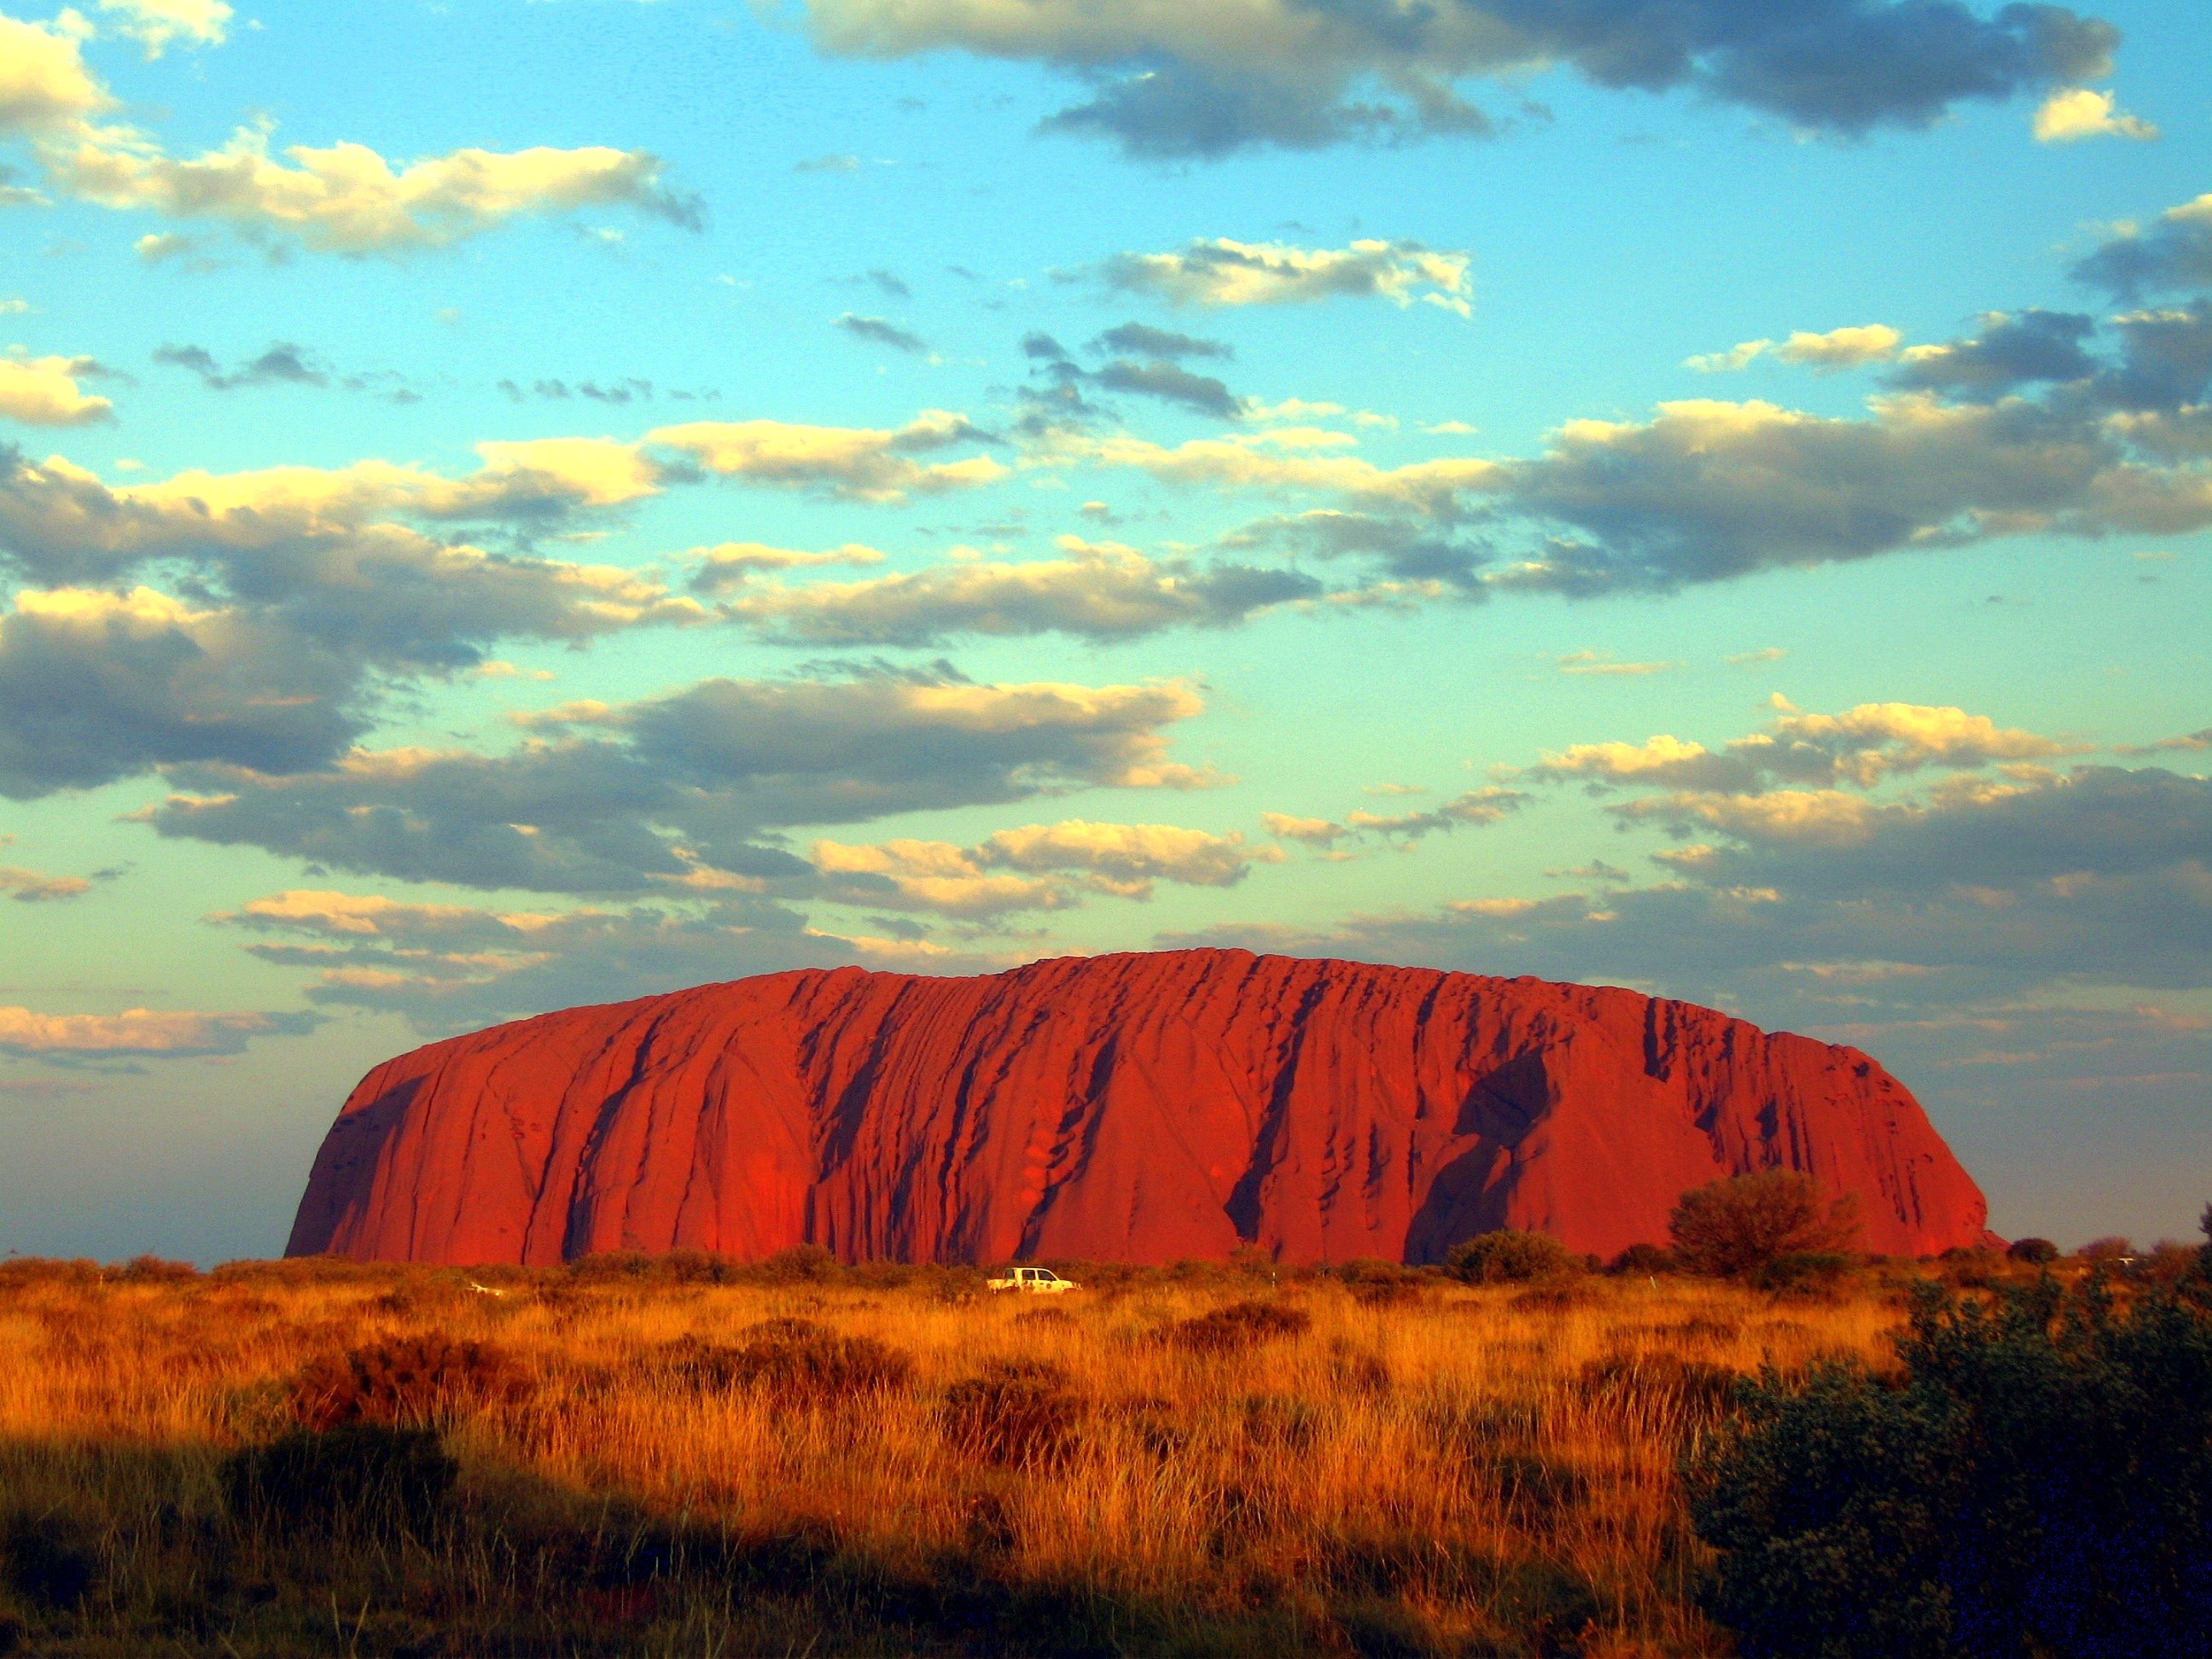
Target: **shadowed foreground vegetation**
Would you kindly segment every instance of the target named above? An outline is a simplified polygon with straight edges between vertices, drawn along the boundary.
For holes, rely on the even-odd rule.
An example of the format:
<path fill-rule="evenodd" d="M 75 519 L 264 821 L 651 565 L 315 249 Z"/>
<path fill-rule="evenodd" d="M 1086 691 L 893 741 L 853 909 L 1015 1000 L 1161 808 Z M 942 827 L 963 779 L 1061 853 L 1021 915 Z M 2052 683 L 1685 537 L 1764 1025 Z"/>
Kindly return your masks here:
<path fill-rule="evenodd" d="M 838 1267 L 804 1250 L 746 1269 L 710 1257 L 597 1258 L 562 1270 L 376 1268 L 324 1261 L 190 1269 L 19 1261 L 0 1268 L 0 1650 L 76 1655 L 1036 1654 L 1642 1656 L 1729 1654 L 1733 1639 L 1705 1617 L 1717 1559 L 1692 1530 L 1683 1477 L 1730 1443 L 1738 1379 L 1893 1376 L 1915 1286 L 1940 1272 L 1983 1298 L 2048 1270 L 1991 1255 L 1821 1273 L 1770 1290 L 1638 1269 L 1600 1276 L 1556 1254 L 1505 1270 L 1495 1250 L 1455 1277 L 1375 1263 L 1298 1273 L 1257 1262 L 1176 1270 L 1066 1267 L 1085 1289 L 1057 1299 L 988 1296 L 971 1270 Z"/>

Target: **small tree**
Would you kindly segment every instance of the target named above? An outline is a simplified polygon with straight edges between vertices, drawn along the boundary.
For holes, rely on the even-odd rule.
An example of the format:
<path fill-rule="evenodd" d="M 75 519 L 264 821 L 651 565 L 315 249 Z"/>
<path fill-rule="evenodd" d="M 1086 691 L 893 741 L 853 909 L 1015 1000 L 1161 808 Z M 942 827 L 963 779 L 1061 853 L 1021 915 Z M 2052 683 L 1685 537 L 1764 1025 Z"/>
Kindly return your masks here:
<path fill-rule="evenodd" d="M 2013 1241 L 2005 1253 L 2011 1261 L 2032 1265 L 2045 1265 L 2057 1259 L 2059 1252 L 2054 1242 L 2041 1237 L 2029 1237 Z"/>
<path fill-rule="evenodd" d="M 1453 1247 L 1446 1257 L 1447 1272 L 1468 1283 L 1516 1283 L 1557 1279 L 1581 1273 L 1584 1264 L 1556 1239 L 1540 1232 L 1506 1229 L 1483 1234 Z"/>
<path fill-rule="evenodd" d="M 1795 1170 L 1777 1169 L 1713 1182 L 1685 1194 L 1671 1215 L 1668 1226 L 1677 1259 L 1691 1272 L 1720 1277 L 1748 1277 L 1784 1255 L 1829 1255 L 1850 1250 L 1856 1243 L 1859 1222 L 1856 1196 L 1845 1194 L 1824 1206 L 1819 1187 L 1810 1176 Z"/>

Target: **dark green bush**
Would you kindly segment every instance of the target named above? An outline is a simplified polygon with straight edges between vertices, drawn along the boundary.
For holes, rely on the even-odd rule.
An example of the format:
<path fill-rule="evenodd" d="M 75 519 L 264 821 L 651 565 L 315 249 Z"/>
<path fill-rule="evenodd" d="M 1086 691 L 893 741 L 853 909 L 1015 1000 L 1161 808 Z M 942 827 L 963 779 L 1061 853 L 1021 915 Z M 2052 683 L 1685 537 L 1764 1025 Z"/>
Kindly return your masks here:
<path fill-rule="evenodd" d="M 1483 1234 L 1453 1247 L 1446 1255 L 1446 1271 L 1468 1283 L 1525 1283 L 1564 1279 L 1583 1272 L 1583 1261 L 1546 1233 L 1507 1229 Z"/>
<path fill-rule="evenodd" d="M 1758 1289 L 1778 1292 L 1802 1294 L 1836 1291 L 1858 1265 L 1857 1257 L 1837 1251 L 1795 1251 L 1776 1256 L 1749 1275 L 1750 1283 Z"/>
<path fill-rule="evenodd" d="M 435 1516 L 458 1478 L 459 1466 L 444 1450 L 435 1431 L 356 1421 L 325 1431 L 295 1431 L 267 1443 L 245 1446 L 225 1459 L 219 1474 L 231 1513 L 249 1523 L 294 1528 L 303 1524 L 332 1526 L 349 1522 L 371 1532 L 422 1531 Z"/>
<path fill-rule="evenodd" d="M 1824 1204 L 1819 1186 L 1811 1176 L 1796 1170 L 1776 1169 L 1712 1182 L 1684 1194 L 1668 1219 L 1674 1255 L 1688 1272 L 1717 1277 L 1749 1278 L 1782 1255 L 1844 1253 L 1853 1246 L 1858 1229 L 1856 1198 L 1846 1194 Z"/>
<path fill-rule="evenodd" d="M 1679 1266 L 1672 1251 L 1662 1246 L 1647 1243 L 1640 1243 L 1629 1246 L 1614 1257 L 1606 1267 L 1607 1273 L 1626 1276 L 1651 1276 L 1678 1271 Z"/>
<path fill-rule="evenodd" d="M 2007 1249 L 2006 1255 L 2011 1261 L 2033 1265 L 2044 1265 L 2057 1260 L 2060 1252 L 2053 1242 L 2045 1238 L 2029 1237 L 2014 1241 Z"/>
<path fill-rule="evenodd" d="M 2069 1292 L 2048 1279 L 1985 1307 L 1924 1286 L 1901 1351 L 1902 1377 L 1879 1378 L 1854 1365 L 1827 1365 L 1794 1386 L 1771 1372 L 1741 1395 L 1739 1417 L 1686 1470 L 1695 1527 L 1723 1554 L 1708 1596 L 1709 1611 L 1736 1631 L 1745 1659 L 1856 1659 L 1860 1656 L 1962 1656 L 1968 1659 L 2126 1659 L 2212 1653 L 2212 1247 L 2187 1281 L 2119 1310 L 2099 1280 Z"/>

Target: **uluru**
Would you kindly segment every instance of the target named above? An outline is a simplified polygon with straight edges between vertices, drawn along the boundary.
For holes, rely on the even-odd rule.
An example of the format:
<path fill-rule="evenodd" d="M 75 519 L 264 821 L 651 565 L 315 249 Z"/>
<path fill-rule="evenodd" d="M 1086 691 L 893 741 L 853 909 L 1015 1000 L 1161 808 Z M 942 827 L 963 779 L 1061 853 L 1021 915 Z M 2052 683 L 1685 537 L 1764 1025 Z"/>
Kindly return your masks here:
<path fill-rule="evenodd" d="M 1624 989 L 1230 951 L 1185 950 L 1047 960 L 987 977 L 939 977 L 843 969 L 786 972 L 533 1018 L 430 1044 L 377 1066 L 349 1097 L 316 1158 L 287 1253 L 453 1264 L 552 1264 L 599 1251 L 700 1249 L 750 1260 L 808 1243 L 847 1259 L 990 1262 L 1030 1256 L 1158 1262 L 1258 1247 L 1288 1262 L 1439 1260 L 1455 1243 L 1500 1226 L 1534 1229 L 1601 1255 L 1663 1237 L 1680 1194 L 1718 1177 L 1785 1166 L 1860 1200 L 1864 1249 L 1917 1255 L 1985 1241 L 1986 1201 L 1907 1090 L 1864 1053 Z"/>

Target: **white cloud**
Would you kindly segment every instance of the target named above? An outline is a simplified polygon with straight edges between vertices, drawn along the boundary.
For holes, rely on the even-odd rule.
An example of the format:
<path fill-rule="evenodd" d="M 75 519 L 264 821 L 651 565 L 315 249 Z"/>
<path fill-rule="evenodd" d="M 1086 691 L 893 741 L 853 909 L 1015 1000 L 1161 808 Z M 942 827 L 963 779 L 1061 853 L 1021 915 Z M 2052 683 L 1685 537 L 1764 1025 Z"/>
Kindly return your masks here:
<path fill-rule="evenodd" d="M 1418 300 L 1465 317 L 1471 313 L 1470 255 L 1431 250 L 1418 242 L 1359 240 L 1341 249 L 1304 249 L 1280 243 L 1249 243 L 1219 238 L 1195 240 L 1180 252 L 1121 254 L 1101 267 L 1101 275 L 1115 288 L 1154 295 L 1173 304 L 1210 307 L 1307 303 L 1339 296 L 1380 295 L 1404 307 Z"/>
<path fill-rule="evenodd" d="M 2116 110 L 2114 94 L 2080 87 L 2055 88 L 2033 113 L 2033 133 L 2039 143 L 2070 143 L 2097 137 L 2116 137 L 2139 141 L 2156 140 L 2160 129 L 2136 117 Z"/>
<path fill-rule="evenodd" d="M 173 43 L 191 47 L 221 45 L 224 40 L 234 10 L 222 0 L 98 0 L 101 14 L 113 18 L 118 31 L 140 42 L 149 60 L 157 58 Z"/>
<path fill-rule="evenodd" d="M 35 425 L 75 425 L 103 420 L 111 416 L 112 406 L 108 399 L 83 394 L 76 378 L 97 367 L 92 358 L 51 356 L 35 359 L 11 355 L 0 357 L 0 416 Z"/>
<path fill-rule="evenodd" d="M 393 254 L 449 245 L 521 216 L 617 204 L 687 226 L 697 223 L 697 207 L 667 189 L 661 160 L 649 153 L 596 147 L 495 151 L 469 148 L 395 167 L 361 143 L 288 147 L 281 161 L 270 155 L 268 123 L 240 129 L 223 148 L 177 158 L 145 131 L 100 121 L 117 100 L 82 60 L 81 43 L 92 27 L 69 10 L 55 24 L 40 25 L 0 15 L 0 137 L 28 139 L 50 186 L 102 207 L 222 223 L 249 242 L 347 254 Z M 219 0 L 102 0 L 102 9 L 154 57 L 171 44 L 215 44 L 223 37 L 231 10 Z M 189 250 L 189 240 L 166 233 L 141 240 L 140 253 L 153 258 Z"/>

